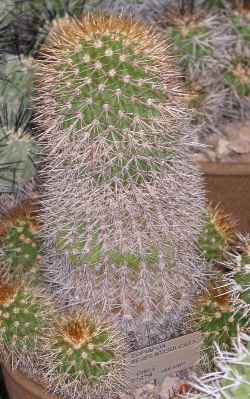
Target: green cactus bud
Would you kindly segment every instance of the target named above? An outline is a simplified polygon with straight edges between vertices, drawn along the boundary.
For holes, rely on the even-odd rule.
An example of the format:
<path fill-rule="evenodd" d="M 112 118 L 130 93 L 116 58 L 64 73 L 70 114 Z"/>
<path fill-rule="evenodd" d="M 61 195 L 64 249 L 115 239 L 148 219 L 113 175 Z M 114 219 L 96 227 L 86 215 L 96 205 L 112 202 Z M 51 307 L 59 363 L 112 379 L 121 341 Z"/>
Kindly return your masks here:
<path fill-rule="evenodd" d="M 204 224 L 203 228 L 198 239 L 198 246 L 202 253 L 208 261 L 221 261 L 225 258 L 226 254 L 235 242 L 236 238 L 235 227 L 235 223 L 231 219 L 229 215 L 226 215 L 220 207 L 214 207 L 210 206 L 206 212 Z"/>
<path fill-rule="evenodd" d="M 41 365 L 45 368 L 45 378 L 48 382 L 48 387 L 51 392 L 63 395 L 64 398 L 71 398 L 74 393 L 74 398 L 91 397 L 95 397 L 101 394 L 105 397 L 109 397 L 111 386 L 112 394 L 117 393 L 125 386 L 124 376 L 125 364 L 124 354 L 125 352 L 125 345 L 118 333 L 96 317 L 84 314 L 78 310 L 74 310 L 64 314 L 56 318 L 51 326 L 49 334 L 44 336 L 44 342 Z"/>

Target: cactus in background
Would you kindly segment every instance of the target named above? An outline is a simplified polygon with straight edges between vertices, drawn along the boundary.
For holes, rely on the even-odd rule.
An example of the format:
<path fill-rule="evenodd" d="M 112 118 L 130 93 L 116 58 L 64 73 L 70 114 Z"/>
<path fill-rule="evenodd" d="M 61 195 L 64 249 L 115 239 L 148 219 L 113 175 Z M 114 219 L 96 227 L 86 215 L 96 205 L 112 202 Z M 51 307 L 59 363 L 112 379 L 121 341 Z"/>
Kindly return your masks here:
<path fill-rule="evenodd" d="M 31 115 L 23 106 L 23 102 L 21 102 L 17 113 L 11 109 L 9 109 L 9 105 L 4 104 L 0 112 L 0 195 L 0 213 L 7 213 L 18 205 L 21 201 L 35 196 L 35 185 L 36 169 L 35 165 L 38 155 L 38 146 L 34 143 L 29 131 L 29 126 Z"/>
<path fill-rule="evenodd" d="M 120 392 L 126 386 L 125 381 L 125 347 L 121 335 L 114 331 L 107 323 L 100 320 L 95 315 L 87 315 L 78 310 L 74 310 L 63 314 L 54 319 L 49 334 L 44 336 L 41 341 L 43 344 L 43 351 L 41 364 L 45 371 L 44 377 L 50 392 L 61 395 L 65 398 L 89 398 L 102 397 L 109 398 Z"/>
<path fill-rule="evenodd" d="M 212 261 L 219 262 L 223 260 L 226 256 L 230 248 L 235 244 L 236 240 L 236 234 L 235 230 L 236 224 L 231 220 L 230 216 L 225 214 L 219 206 L 213 208 L 210 204 L 206 212 L 204 226 L 202 230 L 198 239 L 198 245 L 200 250 L 203 255 L 208 261 Z"/>
<path fill-rule="evenodd" d="M 22 104 L 22 108 L 29 108 L 30 106 L 29 101 L 32 89 L 32 77 L 31 62 L 31 58 L 25 57 L 20 56 L 20 57 L 9 55 L 5 55 L 0 61 L 0 99 L 3 104 L 8 103 L 8 109 L 12 111 L 14 114 L 18 114 L 20 111 L 20 104 Z"/>
<path fill-rule="evenodd" d="M 34 214 L 34 211 L 31 204 L 27 203 L 16 209 L 7 217 L 2 218 L 1 222 L 0 243 L 1 250 L 0 255 L 0 267 L 3 267 L 8 270 L 8 274 L 16 278 L 21 277 L 28 272 L 31 277 L 39 271 L 41 261 L 40 248 L 41 244 L 38 236 L 39 228 L 39 224 Z"/>
<path fill-rule="evenodd" d="M 203 266 L 196 252 L 195 239 L 199 231 L 203 204 L 200 178 L 191 164 L 188 146 L 191 140 L 187 127 L 187 117 L 182 104 L 177 74 L 169 51 L 161 37 L 142 24 L 119 18 L 104 16 L 85 16 L 78 20 L 67 19 L 59 21 L 52 29 L 36 63 L 36 80 L 38 120 L 44 132 L 40 137 L 47 163 L 42 212 L 43 234 L 46 239 L 46 259 L 48 276 L 51 282 L 56 282 L 60 297 L 71 303 L 80 302 L 87 308 L 101 306 L 128 336 L 133 336 L 136 347 L 178 335 L 193 299 L 203 280 Z"/>

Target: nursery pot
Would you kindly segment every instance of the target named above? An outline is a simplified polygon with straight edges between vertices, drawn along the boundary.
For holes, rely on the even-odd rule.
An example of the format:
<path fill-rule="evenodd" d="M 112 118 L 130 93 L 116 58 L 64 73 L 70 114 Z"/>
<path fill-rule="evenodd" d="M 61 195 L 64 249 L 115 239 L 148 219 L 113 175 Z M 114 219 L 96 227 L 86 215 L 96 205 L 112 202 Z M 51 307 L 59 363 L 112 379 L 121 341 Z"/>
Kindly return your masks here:
<path fill-rule="evenodd" d="M 59 396 L 54 396 L 48 395 L 42 386 L 32 381 L 20 372 L 18 371 L 13 372 L 5 368 L 2 369 L 3 373 L 6 387 L 9 395 L 9 399 L 59 399 Z"/>
<path fill-rule="evenodd" d="M 230 214 L 237 223 L 237 231 L 244 233 L 250 233 L 250 162 L 241 163 L 207 162 L 197 162 L 199 168 L 203 173 L 204 175 L 208 201 L 214 205 L 221 204 L 226 213 Z"/>

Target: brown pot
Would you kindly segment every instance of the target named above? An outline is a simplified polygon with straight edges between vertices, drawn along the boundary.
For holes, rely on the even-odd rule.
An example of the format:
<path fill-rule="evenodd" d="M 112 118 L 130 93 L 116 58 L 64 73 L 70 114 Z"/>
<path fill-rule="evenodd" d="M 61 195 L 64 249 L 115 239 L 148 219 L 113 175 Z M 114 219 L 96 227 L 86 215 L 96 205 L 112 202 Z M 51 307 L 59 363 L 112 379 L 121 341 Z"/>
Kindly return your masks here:
<path fill-rule="evenodd" d="M 59 397 L 53 396 L 48 395 L 40 385 L 32 381 L 20 372 L 18 371 L 13 372 L 5 368 L 2 369 L 3 373 L 6 387 L 9 395 L 9 399 L 59 399 Z"/>
<path fill-rule="evenodd" d="M 250 233 L 250 163 L 230 163 L 208 162 L 198 162 L 198 167 L 204 174 L 207 193 L 208 201 L 213 203 L 214 205 L 221 204 L 226 213 L 230 213 L 238 224 L 238 231 L 245 233 Z"/>

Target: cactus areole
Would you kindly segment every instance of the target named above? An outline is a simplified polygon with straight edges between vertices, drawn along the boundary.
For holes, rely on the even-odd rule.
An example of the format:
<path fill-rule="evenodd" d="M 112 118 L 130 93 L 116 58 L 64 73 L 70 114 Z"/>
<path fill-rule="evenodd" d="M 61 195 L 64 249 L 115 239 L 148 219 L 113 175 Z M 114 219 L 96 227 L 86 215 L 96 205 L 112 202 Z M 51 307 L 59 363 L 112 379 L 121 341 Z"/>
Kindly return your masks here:
<path fill-rule="evenodd" d="M 45 177 L 42 218 L 46 257 L 46 268 L 50 281 L 56 282 L 60 298 L 68 303 L 80 303 L 88 308 L 105 310 L 111 320 L 118 322 L 123 332 L 133 337 L 137 347 L 180 335 L 185 316 L 202 281 L 203 265 L 197 254 L 194 243 L 200 228 L 203 199 L 200 177 L 192 165 L 189 147 L 193 139 L 188 127 L 189 118 L 186 112 L 178 75 L 169 47 L 159 34 L 143 24 L 119 17 L 82 15 L 79 19 L 65 18 L 55 23 L 40 51 L 35 66 L 35 102 L 38 123 L 43 128 L 38 140 L 46 156 L 46 167 L 42 172 Z"/>

